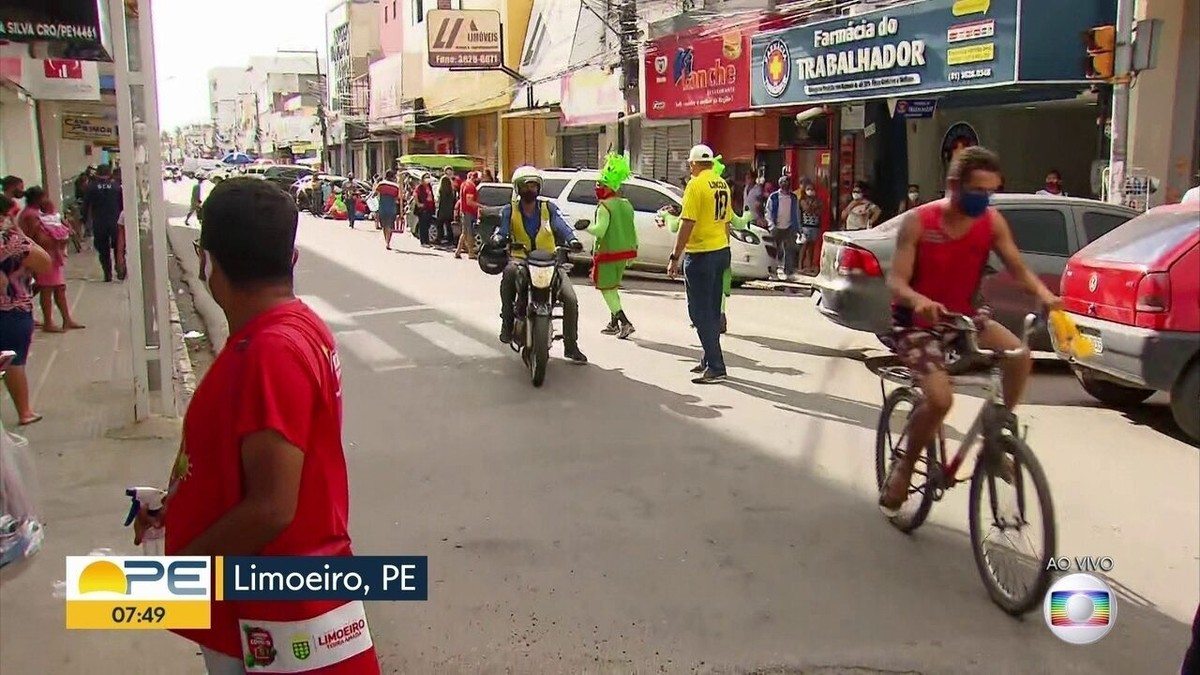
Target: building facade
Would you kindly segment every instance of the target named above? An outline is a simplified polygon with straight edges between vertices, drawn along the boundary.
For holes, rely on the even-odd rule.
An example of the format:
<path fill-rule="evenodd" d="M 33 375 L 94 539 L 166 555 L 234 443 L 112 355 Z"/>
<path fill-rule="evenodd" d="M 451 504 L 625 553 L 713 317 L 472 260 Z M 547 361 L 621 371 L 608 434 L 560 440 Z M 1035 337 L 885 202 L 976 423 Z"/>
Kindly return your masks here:
<path fill-rule="evenodd" d="M 342 0 L 326 13 L 326 54 L 328 66 L 328 97 L 326 104 L 329 118 L 330 138 L 330 171 L 342 174 L 370 175 L 378 161 L 368 156 L 369 63 L 381 55 L 379 23 L 381 16 L 381 0 Z"/>
<path fill-rule="evenodd" d="M 216 143 L 221 151 L 228 152 L 243 148 L 244 139 L 239 136 L 241 98 L 248 89 L 246 67 L 221 67 L 210 70 L 208 74 L 208 90 L 210 115 L 209 120 L 216 134 Z"/>

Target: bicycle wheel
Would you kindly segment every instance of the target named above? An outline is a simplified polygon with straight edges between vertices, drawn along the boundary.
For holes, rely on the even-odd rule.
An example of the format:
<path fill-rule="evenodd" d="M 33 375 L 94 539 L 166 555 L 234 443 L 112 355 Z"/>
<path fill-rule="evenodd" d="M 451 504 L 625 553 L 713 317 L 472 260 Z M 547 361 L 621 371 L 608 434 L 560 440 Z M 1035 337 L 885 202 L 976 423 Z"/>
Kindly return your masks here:
<path fill-rule="evenodd" d="M 992 441 L 995 445 L 982 453 L 972 475 L 969 497 L 970 538 L 977 568 L 991 599 L 1010 615 L 1021 616 L 1041 603 L 1050 584 L 1051 572 L 1047 568 L 1049 559 L 1055 554 L 1056 528 L 1047 477 L 1036 457 L 1022 439 L 1006 433 Z M 990 528 L 998 529 L 1003 538 L 1010 541 L 1023 538 L 1029 541 L 1032 550 L 1027 553 L 1003 553 L 988 546 L 990 537 L 984 537 L 982 518 L 990 516 Z M 1001 515 L 997 487 L 1008 485 L 1014 488 L 1016 513 L 1010 519 Z M 1040 536 L 1034 533 L 1029 518 L 1033 505 L 1037 508 L 1043 524 Z M 1025 477 L 1032 483 L 1033 495 L 1028 494 Z M 1022 578 L 1028 579 L 1030 583 L 1019 583 Z M 1040 543 L 1041 551 L 1034 549 Z"/>
<path fill-rule="evenodd" d="M 907 425 L 921 398 L 917 391 L 908 387 L 901 387 L 891 392 L 885 399 L 877 426 L 876 449 L 876 480 L 878 490 L 882 491 L 893 464 L 898 457 L 907 437 Z M 929 481 L 931 475 L 937 474 L 931 468 L 937 467 L 936 444 L 931 441 L 916 463 L 910 484 L 908 499 L 896 514 L 888 518 L 892 525 L 903 532 L 910 533 L 918 528 L 927 518 L 934 500 L 934 490 Z M 903 416 L 902 421 L 897 425 L 897 414 L 905 405 L 908 412 L 900 412 Z M 892 433 L 895 426 L 899 426 L 899 434 Z"/>

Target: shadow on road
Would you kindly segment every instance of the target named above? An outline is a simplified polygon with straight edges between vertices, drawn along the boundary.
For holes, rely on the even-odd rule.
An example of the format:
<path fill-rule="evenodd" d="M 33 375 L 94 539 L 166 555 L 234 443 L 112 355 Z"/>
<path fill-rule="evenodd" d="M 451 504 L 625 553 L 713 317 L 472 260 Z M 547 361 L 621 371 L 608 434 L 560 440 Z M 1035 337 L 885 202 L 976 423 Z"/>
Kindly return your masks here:
<path fill-rule="evenodd" d="M 1133 603 L 1121 606 L 1120 625 L 1106 640 L 1083 651 L 1054 639 L 1037 613 L 1016 622 L 991 605 L 981 585 L 965 535 L 928 525 L 912 538 L 897 533 L 877 514 L 872 495 L 847 492 L 795 461 L 775 458 L 723 425 L 719 409 L 690 396 L 628 378 L 618 369 L 567 366 L 557 345 L 544 388 L 532 388 L 517 355 L 457 359 L 380 373 L 344 355 L 342 362 L 356 552 L 430 555 L 430 603 L 372 603 L 368 610 L 385 669 L 441 673 L 522 672 L 774 672 L 819 672 L 832 664 L 852 664 L 861 671 L 1126 673 L 1176 670 L 1189 636 L 1186 625 Z M 340 312 L 421 303 L 314 255 L 300 261 L 298 292 L 336 300 Z M 873 429 L 878 407 L 816 393 L 802 393 L 737 378 L 729 386 L 792 411 Z M 405 321 L 443 321 L 482 344 L 495 344 L 495 338 L 434 309 L 375 318 L 358 326 L 408 354 L 420 353 Z M 698 350 L 647 341 L 635 342 L 690 364 L 699 359 Z M 794 369 L 769 369 L 731 353 L 730 366 L 763 372 L 804 375 Z"/>
<path fill-rule="evenodd" d="M 770 366 L 724 349 L 725 362 L 728 368 L 742 368 L 766 374 L 796 376 L 805 375 L 804 371 L 795 368 Z M 634 337 L 629 340 L 641 347 L 678 357 L 690 366 L 696 365 L 701 360 L 702 352 L 699 348 L 686 347 L 647 340 Z"/>
<path fill-rule="evenodd" d="M 808 343 L 798 342 L 769 337 L 734 334 L 729 334 L 730 337 L 754 343 L 771 350 L 792 353 L 831 358 L 843 358 L 861 362 L 865 362 L 870 354 L 879 353 L 879 349 L 858 348 L 854 349 L 837 349 Z"/>

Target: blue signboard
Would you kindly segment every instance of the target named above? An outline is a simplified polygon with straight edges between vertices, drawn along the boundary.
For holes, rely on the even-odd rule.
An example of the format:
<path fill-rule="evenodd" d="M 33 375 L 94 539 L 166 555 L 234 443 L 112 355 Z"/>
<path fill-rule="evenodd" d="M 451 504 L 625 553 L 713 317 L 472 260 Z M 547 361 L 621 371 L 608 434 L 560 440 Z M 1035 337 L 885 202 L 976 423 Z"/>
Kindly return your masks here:
<path fill-rule="evenodd" d="M 754 36 L 752 40 L 751 106 L 757 107 L 826 103 L 890 97 L 904 97 L 1009 84 L 1017 81 L 1018 0 L 922 0 L 886 9 Z"/>
<path fill-rule="evenodd" d="M 937 106 L 937 99 L 931 98 L 924 99 L 901 99 L 896 102 L 893 116 L 909 119 L 923 119 L 932 118 Z"/>

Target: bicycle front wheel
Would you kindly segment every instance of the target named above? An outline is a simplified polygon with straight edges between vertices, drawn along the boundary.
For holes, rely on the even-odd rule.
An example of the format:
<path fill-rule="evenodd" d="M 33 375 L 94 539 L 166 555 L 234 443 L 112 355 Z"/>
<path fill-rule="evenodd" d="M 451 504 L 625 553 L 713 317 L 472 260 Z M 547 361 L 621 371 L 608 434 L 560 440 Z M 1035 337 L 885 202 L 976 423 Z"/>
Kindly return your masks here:
<path fill-rule="evenodd" d="M 877 488 L 881 493 L 894 464 L 908 445 L 908 425 L 912 415 L 920 404 L 921 397 L 917 390 L 907 387 L 901 387 L 892 391 L 885 399 L 877 425 L 876 454 L 875 464 Z M 938 474 L 935 443 L 930 443 L 915 464 L 907 499 L 896 514 L 889 517 L 889 522 L 902 532 L 910 533 L 922 525 L 931 510 L 934 499 L 934 481 L 930 478 Z"/>
<path fill-rule="evenodd" d="M 977 568 L 991 599 L 1008 614 L 1019 617 L 1042 602 L 1050 584 L 1051 574 L 1047 563 L 1055 555 L 1056 531 L 1052 501 L 1046 476 L 1038 460 L 1026 443 L 1016 436 L 1003 434 L 991 442 L 996 444 L 982 452 L 972 475 L 969 498 L 970 537 Z M 1029 549 L 1021 551 L 1001 551 L 998 543 L 1027 544 Z M 1003 488 L 1012 488 L 1013 498 L 1000 498 Z M 1042 521 L 1040 530 L 1031 523 L 1035 519 Z M 991 538 L 998 534 L 996 542 Z"/>

